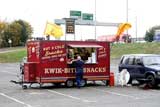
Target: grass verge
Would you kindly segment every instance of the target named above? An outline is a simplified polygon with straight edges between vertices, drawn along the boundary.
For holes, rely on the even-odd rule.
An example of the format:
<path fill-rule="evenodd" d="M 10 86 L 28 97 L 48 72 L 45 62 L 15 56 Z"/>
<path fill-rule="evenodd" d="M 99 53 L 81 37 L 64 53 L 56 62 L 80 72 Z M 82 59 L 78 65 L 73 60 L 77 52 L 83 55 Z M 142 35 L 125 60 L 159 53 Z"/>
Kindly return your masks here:
<path fill-rule="evenodd" d="M 122 55 L 127 54 L 160 54 L 160 43 L 158 42 L 154 42 L 150 43 L 136 43 L 120 44 L 115 44 L 111 45 L 111 58 L 120 58 Z"/>
<path fill-rule="evenodd" d="M 122 55 L 127 54 L 160 54 L 160 43 L 156 42 L 152 42 L 154 43 L 137 43 L 121 44 L 113 44 L 111 45 L 111 49 L 110 56 L 111 54 L 111 59 L 120 58 Z M 26 48 L 23 48 L 16 51 L 3 53 L 0 53 L 0 63 L 5 63 L 20 62 L 23 57 L 26 56 L 27 52 L 26 53 Z"/>
<path fill-rule="evenodd" d="M 0 63 L 9 63 L 20 62 L 25 55 L 26 57 L 26 49 L 24 48 L 25 49 L 20 49 L 12 52 L 0 53 Z"/>

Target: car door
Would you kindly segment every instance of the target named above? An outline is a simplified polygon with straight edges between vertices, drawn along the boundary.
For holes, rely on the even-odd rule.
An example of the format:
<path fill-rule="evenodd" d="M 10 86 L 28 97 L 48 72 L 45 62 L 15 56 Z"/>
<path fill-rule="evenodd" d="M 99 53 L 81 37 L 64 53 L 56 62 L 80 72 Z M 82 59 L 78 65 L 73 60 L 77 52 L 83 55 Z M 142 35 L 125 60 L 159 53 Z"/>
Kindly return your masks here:
<path fill-rule="evenodd" d="M 129 60 L 129 56 L 122 56 L 122 57 L 119 64 L 119 72 L 123 71 L 122 70 L 127 68 L 127 65 Z"/>
<path fill-rule="evenodd" d="M 135 60 L 135 67 L 134 70 L 136 79 L 137 78 L 144 78 L 145 69 L 143 64 L 142 59 L 141 57 L 136 57 Z"/>
<path fill-rule="evenodd" d="M 131 77 L 131 78 L 135 78 L 135 73 L 136 75 L 134 68 L 135 68 L 134 61 L 134 56 L 132 55 L 128 56 L 124 56 L 122 60 L 119 65 L 119 71 L 122 71 L 123 69 L 127 69 L 127 70 L 129 73 Z"/>

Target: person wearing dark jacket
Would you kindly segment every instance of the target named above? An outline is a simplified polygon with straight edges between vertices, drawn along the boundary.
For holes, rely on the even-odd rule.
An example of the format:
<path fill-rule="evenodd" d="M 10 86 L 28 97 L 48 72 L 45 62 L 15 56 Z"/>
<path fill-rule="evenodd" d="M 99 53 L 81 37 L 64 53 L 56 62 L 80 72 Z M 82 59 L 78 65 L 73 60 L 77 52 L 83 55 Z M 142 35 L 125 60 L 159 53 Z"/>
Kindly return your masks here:
<path fill-rule="evenodd" d="M 77 59 L 74 63 L 76 70 L 76 77 L 77 87 L 80 88 L 81 86 L 81 81 L 83 78 L 83 72 L 84 62 L 82 61 L 80 56 L 77 56 Z"/>

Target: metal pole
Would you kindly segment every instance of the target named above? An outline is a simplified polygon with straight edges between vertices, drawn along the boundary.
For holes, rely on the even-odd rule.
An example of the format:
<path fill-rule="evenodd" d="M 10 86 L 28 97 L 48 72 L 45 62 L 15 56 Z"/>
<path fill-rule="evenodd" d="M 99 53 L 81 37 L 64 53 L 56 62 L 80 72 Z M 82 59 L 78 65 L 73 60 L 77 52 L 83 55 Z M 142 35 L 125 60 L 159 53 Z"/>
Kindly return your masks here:
<path fill-rule="evenodd" d="M 126 0 L 126 23 L 128 23 L 128 0 Z M 126 31 L 127 35 L 127 44 L 129 39 L 128 33 L 128 30 Z"/>
<path fill-rule="evenodd" d="M 75 33 L 74 32 L 74 42 L 76 39 Z"/>
<path fill-rule="evenodd" d="M 126 22 L 128 22 L 128 0 L 126 0 Z"/>
<path fill-rule="evenodd" d="M 96 0 L 95 1 L 95 41 L 96 39 L 96 32 L 97 34 L 96 29 L 96 2 L 97 4 Z"/>
<path fill-rule="evenodd" d="M 65 42 L 66 40 L 66 18 L 65 20 Z"/>
<path fill-rule="evenodd" d="M 137 42 L 137 15 L 135 18 L 135 30 L 136 40 Z"/>
<path fill-rule="evenodd" d="M 76 39 L 76 35 L 75 32 L 76 34 L 76 29 L 75 22 L 76 20 L 74 18 L 74 42 Z"/>
<path fill-rule="evenodd" d="M 50 40 L 50 35 L 48 35 L 46 36 L 47 40 Z"/>

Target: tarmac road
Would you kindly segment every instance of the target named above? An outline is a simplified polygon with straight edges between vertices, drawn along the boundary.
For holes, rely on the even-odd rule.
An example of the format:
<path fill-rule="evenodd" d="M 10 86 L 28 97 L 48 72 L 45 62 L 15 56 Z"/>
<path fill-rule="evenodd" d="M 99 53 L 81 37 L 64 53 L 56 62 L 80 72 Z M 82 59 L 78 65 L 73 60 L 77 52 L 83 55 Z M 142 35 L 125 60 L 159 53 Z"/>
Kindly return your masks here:
<path fill-rule="evenodd" d="M 8 63 L 6 64 L 0 64 L 0 107 L 160 107 L 160 89 L 156 89 L 154 90 L 152 89 L 144 90 L 136 86 L 130 87 L 122 87 L 118 86 L 112 87 L 106 87 L 103 83 L 99 82 L 95 82 L 97 83 L 97 85 L 91 84 L 91 83 L 85 87 L 78 89 L 76 87 L 72 88 L 66 88 L 63 86 L 56 87 L 49 84 L 43 88 L 39 88 L 34 85 L 34 88 L 26 89 L 28 90 L 22 90 L 21 86 L 8 82 L 11 80 L 17 80 L 17 75 L 19 71 L 19 64 L 17 63 Z M 117 65 L 118 61 L 114 60 L 116 61 L 111 61 L 111 70 L 115 72 L 116 75 L 117 73 Z"/>

